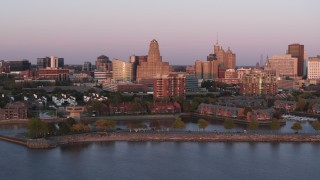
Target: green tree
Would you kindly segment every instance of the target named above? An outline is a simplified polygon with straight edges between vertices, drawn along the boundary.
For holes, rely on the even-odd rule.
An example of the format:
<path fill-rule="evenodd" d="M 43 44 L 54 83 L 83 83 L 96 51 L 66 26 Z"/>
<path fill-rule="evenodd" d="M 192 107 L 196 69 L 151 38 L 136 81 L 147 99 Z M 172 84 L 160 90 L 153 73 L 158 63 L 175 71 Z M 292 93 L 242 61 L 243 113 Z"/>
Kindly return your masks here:
<path fill-rule="evenodd" d="M 90 127 L 86 124 L 82 123 L 80 123 L 72 125 L 70 129 L 71 129 L 72 132 L 83 132 L 90 131 Z"/>
<path fill-rule="evenodd" d="M 47 124 L 40 119 L 38 118 L 33 118 L 29 120 L 27 127 L 27 132 L 29 137 L 32 138 L 38 138 L 45 137 L 48 132 L 49 132 Z"/>
<path fill-rule="evenodd" d="M 209 122 L 203 119 L 199 119 L 198 122 L 198 127 L 201 129 L 205 130 L 205 129 L 209 124 Z"/>
<path fill-rule="evenodd" d="M 182 118 L 176 118 L 176 119 L 173 124 L 172 127 L 177 129 L 181 129 L 185 128 L 185 123 L 180 119 Z"/>
<path fill-rule="evenodd" d="M 255 120 L 251 120 L 248 125 L 248 129 L 253 130 L 255 130 L 259 128 L 259 123 Z"/>
<path fill-rule="evenodd" d="M 230 118 L 226 118 L 228 119 L 225 119 L 224 124 L 224 128 L 228 130 L 233 129 L 235 125 L 234 120 Z"/>
<path fill-rule="evenodd" d="M 280 120 L 275 118 L 273 118 L 271 124 L 270 123 L 270 128 L 273 130 L 279 130 L 280 128 Z"/>
<path fill-rule="evenodd" d="M 299 130 L 302 130 L 302 127 L 300 122 L 296 122 L 292 125 L 291 129 L 297 132 L 297 134 Z"/>
<path fill-rule="evenodd" d="M 317 120 L 316 120 L 312 122 L 312 127 L 317 131 L 319 131 L 320 129 L 320 122 Z"/>

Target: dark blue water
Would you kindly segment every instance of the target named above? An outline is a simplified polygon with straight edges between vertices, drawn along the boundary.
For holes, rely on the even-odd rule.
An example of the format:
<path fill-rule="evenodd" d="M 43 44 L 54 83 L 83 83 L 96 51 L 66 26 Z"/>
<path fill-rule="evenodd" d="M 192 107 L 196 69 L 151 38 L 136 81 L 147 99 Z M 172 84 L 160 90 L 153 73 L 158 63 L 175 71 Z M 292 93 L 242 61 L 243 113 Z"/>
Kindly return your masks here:
<path fill-rule="evenodd" d="M 166 142 L 145 142 L 141 143 L 135 142 L 114 142 L 92 143 L 64 146 L 49 150 L 34 150 L 28 149 L 22 146 L 0 141 L 0 179 L 15 179 L 19 180 L 48 179 L 56 180 L 65 179 L 133 179 L 146 180 L 153 179 L 157 180 L 168 179 L 180 180 L 197 179 L 246 179 L 250 180 L 259 179 L 307 179 L 320 179 L 320 143 L 212 143 L 196 143 L 186 142 L 182 143 Z M 20 133 L 25 131 L 24 127 L 18 126 L 0 126 L 0 134 L 13 134 Z M 223 130 L 221 126 L 211 125 L 207 130 Z M 289 124 L 280 130 L 282 132 L 292 132 Z M 312 130 L 309 124 L 304 124 L 304 131 L 308 132 Z M 197 125 L 190 123 L 186 128 L 197 129 Z"/>
<path fill-rule="evenodd" d="M 319 165 L 320 159 L 320 144 L 302 143 L 280 143 L 276 144 L 268 143 L 193 143 L 187 142 L 183 143 L 167 142 L 115 142 L 93 143 L 64 146 L 49 150 L 34 150 L 28 149 L 22 146 L 0 141 L 0 179 L 15 179 L 19 180 L 24 179 L 28 180 L 35 179 L 50 179 L 54 180 L 67 179 L 135 179 L 146 180 L 153 179 L 157 180 L 168 179 L 176 180 L 201 179 L 269 179 L 288 179 L 292 180 L 297 179 L 320 179 Z"/>

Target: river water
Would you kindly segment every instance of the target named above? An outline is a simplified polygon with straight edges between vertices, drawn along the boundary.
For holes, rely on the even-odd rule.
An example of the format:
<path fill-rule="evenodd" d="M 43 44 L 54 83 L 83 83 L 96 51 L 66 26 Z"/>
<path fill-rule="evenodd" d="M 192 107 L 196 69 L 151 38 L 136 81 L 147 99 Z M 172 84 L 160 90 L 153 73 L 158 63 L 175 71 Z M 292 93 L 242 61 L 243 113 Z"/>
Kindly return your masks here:
<path fill-rule="evenodd" d="M 173 180 L 214 179 L 229 180 L 240 179 L 253 180 L 288 179 L 292 180 L 297 179 L 315 180 L 320 178 L 319 164 L 320 160 L 320 143 L 215 143 L 193 142 L 111 142 L 91 143 L 63 146 L 48 150 L 34 150 L 18 145 L 0 141 L 0 179 L 14 179 L 18 180 L 49 179 L 55 180 L 72 179 L 82 180 L 83 179 L 118 179 L 161 180 L 166 179 Z M 0 126 L 0 134 L 11 134 L 25 132 L 24 128 L 20 126 Z M 285 126 L 279 131 L 288 132 L 292 132 L 289 127 Z M 185 128 L 194 130 L 197 126 L 191 123 Z M 305 133 L 311 131 L 308 124 L 304 124 Z M 215 125 L 210 128 L 218 128 L 222 128 Z"/>

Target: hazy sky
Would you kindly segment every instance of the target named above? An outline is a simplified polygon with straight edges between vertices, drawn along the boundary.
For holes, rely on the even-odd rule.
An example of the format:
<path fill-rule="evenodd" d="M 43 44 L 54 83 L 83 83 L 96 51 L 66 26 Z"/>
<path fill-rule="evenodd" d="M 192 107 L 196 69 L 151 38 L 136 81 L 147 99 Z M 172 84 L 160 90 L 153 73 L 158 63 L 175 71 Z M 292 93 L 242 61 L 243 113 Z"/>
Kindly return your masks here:
<path fill-rule="evenodd" d="M 207 55 L 212 52 L 217 39 L 217 32 L 219 36 L 219 43 L 225 50 L 229 47 L 237 56 L 237 65 L 253 65 L 260 60 L 261 53 L 265 57 L 269 55 L 285 53 L 288 44 L 295 43 L 304 44 L 308 57 L 320 54 L 320 0 L 314 0 L 12 0 L 11 0 L 0 0 L 0 59 L 9 60 L 29 59 L 32 63 L 36 63 L 36 58 L 53 55 L 65 58 L 65 64 L 81 64 L 85 61 L 94 62 L 97 56 L 104 54 L 112 58 L 127 60 L 130 54 L 147 55 L 149 43 L 153 39 L 157 39 L 163 59 L 173 65 L 180 64 L 193 64 L 196 59 L 205 60 Z"/>

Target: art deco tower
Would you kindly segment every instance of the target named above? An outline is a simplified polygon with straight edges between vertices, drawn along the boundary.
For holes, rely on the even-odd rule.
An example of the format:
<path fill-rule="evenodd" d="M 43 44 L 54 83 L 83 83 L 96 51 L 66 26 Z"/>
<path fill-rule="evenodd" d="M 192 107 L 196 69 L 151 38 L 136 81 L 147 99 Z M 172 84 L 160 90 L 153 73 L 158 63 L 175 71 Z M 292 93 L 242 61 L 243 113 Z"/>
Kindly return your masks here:
<path fill-rule="evenodd" d="M 162 57 L 161 59 L 160 52 L 158 43 L 156 40 L 152 40 L 150 43 L 149 49 L 148 56 L 146 60 L 143 59 L 139 60 L 139 63 L 137 67 L 137 78 L 136 76 L 137 81 L 145 79 L 153 79 L 155 76 L 169 73 L 171 68 L 170 67 L 168 62 L 162 62 Z"/>
<path fill-rule="evenodd" d="M 153 39 L 150 44 L 149 48 L 148 57 L 147 61 L 150 62 L 160 62 L 161 60 L 159 47 L 158 42 L 154 39 Z"/>

